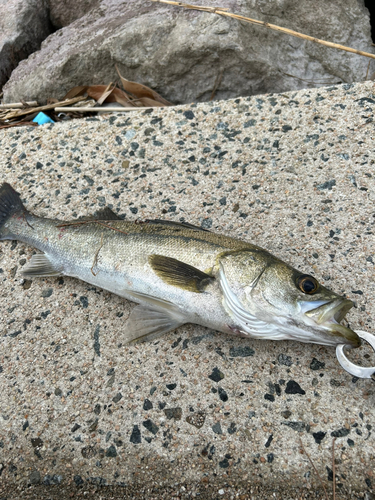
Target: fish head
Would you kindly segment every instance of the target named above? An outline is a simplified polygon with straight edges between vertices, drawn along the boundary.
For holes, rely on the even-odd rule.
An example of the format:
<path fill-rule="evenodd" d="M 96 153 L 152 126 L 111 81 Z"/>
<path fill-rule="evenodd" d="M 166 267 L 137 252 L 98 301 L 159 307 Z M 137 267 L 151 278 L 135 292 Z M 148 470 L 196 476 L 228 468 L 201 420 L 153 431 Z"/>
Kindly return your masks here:
<path fill-rule="evenodd" d="M 344 344 L 357 348 L 360 344 L 360 339 L 355 332 L 340 323 L 353 306 L 353 302 L 331 291 L 320 284 L 313 276 L 302 273 L 263 250 L 256 248 L 229 253 L 220 257 L 220 282 L 224 298 L 224 306 L 234 321 L 237 329 L 241 332 L 257 338 L 288 339 L 334 346 Z"/>

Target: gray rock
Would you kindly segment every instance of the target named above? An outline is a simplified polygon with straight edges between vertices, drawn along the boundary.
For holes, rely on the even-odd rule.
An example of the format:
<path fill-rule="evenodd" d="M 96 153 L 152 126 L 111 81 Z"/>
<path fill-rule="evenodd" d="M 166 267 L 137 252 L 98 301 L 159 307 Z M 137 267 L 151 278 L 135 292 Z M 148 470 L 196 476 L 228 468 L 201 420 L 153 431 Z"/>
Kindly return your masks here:
<path fill-rule="evenodd" d="M 0 87 L 5 83 L 18 63 L 40 48 L 41 43 L 51 32 L 51 25 L 49 19 L 47 6 L 45 0 L 0 0 L 0 8 L 1 12 L 0 21 Z"/>
<path fill-rule="evenodd" d="M 81 0 L 78 2 L 75 0 L 47 0 L 49 8 L 51 21 L 54 27 L 58 29 L 67 26 L 76 20 L 81 18 L 100 3 L 100 0 Z"/>
<path fill-rule="evenodd" d="M 41 476 L 39 471 L 35 470 L 31 472 L 29 476 L 29 480 L 30 484 L 39 484 L 41 480 Z"/>
<path fill-rule="evenodd" d="M 138 0 L 103 0 L 84 16 L 48 37 L 40 49 L 19 65 L 4 88 L 4 101 L 8 102 L 22 99 L 37 99 L 43 102 L 48 97 L 61 98 L 74 85 L 107 83 L 118 79 L 115 64 L 127 79 L 148 85 L 174 103 L 209 100 L 217 77 L 222 74 L 215 96 L 219 100 L 238 96 L 290 90 L 330 83 L 361 81 L 366 77 L 368 59 L 289 36 L 261 27 L 243 23 L 216 15 Z M 297 0 L 281 0 L 276 3 L 270 0 L 224 0 L 220 5 L 243 15 L 262 20 L 330 41 L 372 52 L 369 13 L 361 1 L 348 0 L 343 10 L 341 0 L 304 2 L 303 9 Z M 217 0 L 206 0 L 205 5 L 217 5 Z M 375 70 L 375 62 L 371 61 L 369 75 Z"/>

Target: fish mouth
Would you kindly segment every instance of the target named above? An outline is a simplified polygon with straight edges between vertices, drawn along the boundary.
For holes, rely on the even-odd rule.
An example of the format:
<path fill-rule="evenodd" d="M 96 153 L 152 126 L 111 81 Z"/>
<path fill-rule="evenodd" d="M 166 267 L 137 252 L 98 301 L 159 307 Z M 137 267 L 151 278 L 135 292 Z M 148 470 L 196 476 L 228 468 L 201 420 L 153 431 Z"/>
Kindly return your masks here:
<path fill-rule="evenodd" d="M 347 299 L 337 298 L 339 299 L 334 299 L 304 313 L 309 319 L 313 320 L 315 324 L 327 330 L 330 335 L 337 336 L 338 344 L 343 343 L 348 344 L 352 347 L 358 347 L 361 345 L 361 341 L 358 335 L 351 329 L 340 324 L 340 323 L 344 318 L 349 310 L 354 306 L 353 302 Z"/>

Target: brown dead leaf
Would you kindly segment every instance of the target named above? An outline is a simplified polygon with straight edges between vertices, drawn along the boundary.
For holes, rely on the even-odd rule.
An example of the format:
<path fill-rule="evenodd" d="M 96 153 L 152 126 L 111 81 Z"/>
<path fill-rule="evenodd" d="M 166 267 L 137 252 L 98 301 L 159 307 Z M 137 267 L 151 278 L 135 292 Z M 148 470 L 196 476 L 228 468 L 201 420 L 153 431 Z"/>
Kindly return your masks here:
<path fill-rule="evenodd" d="M 108 85 L 100 85 L 82 86 L 78 86 L 73 88 L 68 92 L 64 98 L 65 99 L 86 94 L 91 98 L 96 100 L 100 104 L 113 102 L 117 102 L 125 107 L 134 107 L 137 105 L 132 103 L 133 99 L 132 97 L 128 95 L 125 91 L 114 86 L 111 88 L 112 84 Z"/>
<path fill-rule="evenodd" d="M 160 103 L 161 103 L 165 106 L 171 106 L 172 104 L 161 96 L 155 91 L 144 85 L 134 82 L 128 80 L 122 77 L 116 65 L 116 69 L 120 77 L 123 86 L 125 91 L 129 92 L 138 98 L 148 98 Z"/>
<path fill-rule="evenodd" d="M 63 100 L 73 98 L 75 97 L 84 95 L 89 87 L 90 86 L 75 86 L 77 87 L 73 87 L 64 97 Z"/>
<path fill-rule="evenodd" d="M 105 89 L 102 94 L 97 100 L 97 104 L 102 105 L 110 95 L 113 91 L 115 87 L 114 87 L 112 83 L 110 83 Z"/>
<path fill-rule="evenodd" d="M 116 102 L 126 107 L 133 107 L 132 100 L 128 94 L 122 90 L 115 87 L 108 95 L 105 100 L 105 102 Z M 103 85 L 94 85 L 87 87 L 86 91 L 89 97 L 93 98 L 99 102 L 99 100 L 105 91 L 107 87 Z"/>

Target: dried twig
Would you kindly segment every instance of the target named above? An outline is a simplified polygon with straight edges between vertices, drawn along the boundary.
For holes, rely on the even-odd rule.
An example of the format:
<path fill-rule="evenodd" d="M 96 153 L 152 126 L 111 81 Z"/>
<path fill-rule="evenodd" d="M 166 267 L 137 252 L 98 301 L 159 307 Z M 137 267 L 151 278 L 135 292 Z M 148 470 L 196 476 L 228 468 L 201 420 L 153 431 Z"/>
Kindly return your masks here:
<path fill-rule="evenodd" d="M 29 101 L 29 102 L 22 103 L 24 102 L 19 102 L 4 104 L 0 104 L 0 109 L 6 109 L 4 110 L 18 108 L 23 108 L 27 106 L 29 107 L 32 106 L 38 106 L 38 102 L 36 101 Z"/>
<path fill-rule="evenodd" d="M 110 107 L 97 107 L 93 106 L 91 107 L 58 107 L 54 108 L 54 112 L 80 112 L 78 113 L 95 112 L 93 113 L 100 112 L 104 113 L 107 112 L 118 112 L 139 111 L 151 109 L 156 109 L 153 107 L 114 107 L 116 106 Z"/>
<path fill-rule="evenodd" d="M 39 125 L 35 122 L 15 122 L 13 123 L 4 125 L 0 125 L 0 129 L 11 128 L 11 127 L 22 126 L 37 126 Z"/>
<path fill-rule="evenodd" d="M 158 3 L 163 3 L 185 8 L 195 10 L 217 14 L 253 24 L 258 25 L 302 39 L 311 41 L 328 47 L 337 49 L 363 56 L 375 59 L 375 54 L 373 54 L 348 47 L 338 44 L 326 41 L 285 28 L 265 22 L 228 12 L 224 9 L 219 7 L 206 7 L 195 5 L 186 4 L 182 2 L 178 2 L 170 0 L 149 0 Z"/>
<path fill-rule="evenodd" d="M 299 436 L 300 444 L 300 445 L 303 451 L 307 457 L 317 476 L 320 482 L 325 494 L 327 500 L 329 500 L 327 491 L 326 489 L 319 473 L 311 459 L 309 455 L 306 451 L 303 445 L 301 438 Z"/>
<path fill-rule="evenodd" d="M 34 228 L 28 221 L 26 216 L 27 214 L 26 210 L 25 209 L 22 213 L 23 218 L 28 226 L 32 229 L 34 229 Z"/>
<path fill-rule="evenodd" d="M 97 264 L 98 256 L 101 249 L 103 245 L 103 238 L 104 232 L 103 234 L 102 232 L 101 237 L 100 245 L 95 254 L 93 262 L 91 269 L 92 274 L 95 276 L 97 276 L 97 272 L 96 274 L 93 270 L 94 268 Z"/>
<path fill-rule="evenodd" d="M 40 106 L 36 107 L 12 111 L 7 114 L 2 118 L 3 120 L 16 118 L 30 114 L 53 109 L 56 107 L 56 104 L 50 104 L 48 105 Z M 86 100 L 86 97 L 79 96 L 72 99 L 69 99 L 58 103 L 59 106 L 68 106 L 83 100 Z"/>

